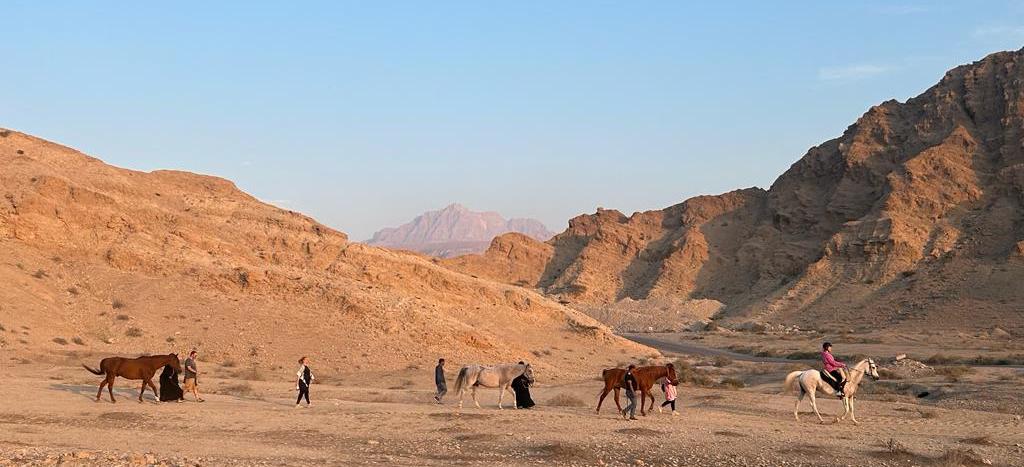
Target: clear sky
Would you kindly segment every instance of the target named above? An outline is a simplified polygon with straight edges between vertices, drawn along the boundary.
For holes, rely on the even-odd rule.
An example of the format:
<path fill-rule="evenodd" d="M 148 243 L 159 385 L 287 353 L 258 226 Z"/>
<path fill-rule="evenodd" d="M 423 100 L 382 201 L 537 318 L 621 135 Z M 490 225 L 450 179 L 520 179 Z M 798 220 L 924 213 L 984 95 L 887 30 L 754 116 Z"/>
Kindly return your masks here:
<path fill-rule="evenodd" d="M 0 20 L 0 125 L 70 145 L 115 165 L 144 170 L 172 168 L 225 176 L 256 197 L 309 214 L 361 241 L 381 227 L 400 224 L 421 212 L 458 201 L 475 210 L 496 210 L 510 217 L 536 217 L 560 231 L 569 217 L 604 207 L 630 212 L 665 207 L 691 196 L 753 186 L 765 187 L 813 145 L 837 136 L 870 106 L 892 97 L 903 101 L 932 85 L 951 67 L 1024 45 L 1024 4 L 1017 2 L 636 2 L 556 1 L 153 2 L 7 1 Z"/>

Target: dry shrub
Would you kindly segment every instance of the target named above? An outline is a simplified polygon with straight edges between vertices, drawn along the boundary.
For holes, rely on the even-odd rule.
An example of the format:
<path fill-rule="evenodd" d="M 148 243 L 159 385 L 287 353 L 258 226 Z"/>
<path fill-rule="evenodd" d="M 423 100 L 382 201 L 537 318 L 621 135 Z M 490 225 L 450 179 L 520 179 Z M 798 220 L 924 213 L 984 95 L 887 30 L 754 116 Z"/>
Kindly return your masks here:
<path fill-rule="evenodd" d="M 72 295 L 79 295 L 80 292 L 79 291 L 77 288 L 72 286 L 67 288 L 66 291 Z"/>
<path fill-rule="evenodd" d="M 726 356 L 716 356 L 713 360 L 712 364 L 716 367 L 723 367 L 731 365 L 734 361 L 732 359 Z"/>
<path fill-rule="evenodd" d="M 983 445 L 992 445 L 996 444 L 989 435 L 984 435 L 976 437 L 963 439 L 961 442 L 966 444 Z"/>
<path fill-rule="evenodd" d="M 946 451 L 942 456 L 937 459 L 937 465 L 953 467 L 970 466 L 976 466 L 991 465 L 991 461 L 987 461 L 980 456 L 977 452 L 972 449 L 966 448 L 954 448 Z"/>
<path fill-rule="evenodd" d="M 551 398 L 547 401 L 547 405 L 558 407 L 582 407 L 586 406 L 586 403 L 578 397 L 574 395 L 566 393 L 561 393 Z"/>
<path fill-rule="evenodd" d="M 892 455 L 912 455 L 908 448 L 902 443 L 894 438 L 889 438 L 885 445 L 886 452 Z"/>
<path fill-rule="evenodd" d="M 961 365 L 957 366 L 950 366 L 940 367 L 935 369 L 935 374 L 943 376 L 950 382 L 959 382 L 962 378 L 964 376 L 968 374 L 973 373 L 973 369 L 966 366 Z"/>
<path fill-rule="evenodd" d="M 43 270 L 39 269 L 31 275 L 35 278 L 37 279 L 41 279 L 47 277 L 47 273 Z"/>
<path fill-rule="evenodd" d="M 879 374 L 882 379 L 891 380 L 900 380 L 905 379 L 901 373 L 885 368 L 879 368 L 878 371 Z"/>
<path fill-rule="evenodd" d="M 239 396 L 247 396 L 253 394 L 253 389 L 251 385 L 247 383 L 237 383 L 220 386 L 217 390 L 218 394 L 234 395 Z"/>
<path fill-rule="evenodd" d="M 233 361 L 235 360 L 228 359 L 221 363 L 221 366 L 227 368 L 233 368 L 237 366 L 237 362 Z"/>
<path fill-rule="evenodd" d="M 925 419 L 934 419 L 939 418 L 939 414 L 937 411 L 918 408 L 917 410 L 921 417 Z"/>
<path fill-rule="evenodd" d="M 714 387 L 716 382 L 709 372 L 695 367 L 685 360 L 679 358 L 674 364 L 679 382 L 701 387 Z"/>
<path fill-rule="evenodd" d="M 113 309 L 120 309 L 126 307 L 126 303 L 120 299 L 116 298 L 115 297 L 112 301 L 111 305 Z"/>
<path fill-rule="evenodd" d="M 56 337 L 52 339 L 53 342 L 58 344 L 61 345 L 67 345 L 68 341 L 65 339 L 61 337 Z"/>
<path fill-rule="evenodd" d="M 935 354 L 925 359 L 924 363 L 932 365 L 947 365 L 952 364 L 958 362 L 958 358 L 943 354 Z"/>
<path fill-rule="evenodd" d="M 85 345 L 85 344 L 84 340 L 80 337 L 77 336 L 72 339 L 72 342 L 78 345 Z"/>
<path fill-rule="evenodd" d="M 119 314 L 115 316 L 115 319 L 121 321 L 126 321 L 131 320 L 131 317 L 129 315 L 123 314 Z"/>
<path fill-rule="evenodd" d="M 722 380 L 720 384 L 723 388 L 724 387 L 736 389 L 744 388 L 745 384 L 743 381 L 736 378 L 731 377 L 727 377 Z"/>
<path fill-rule="evenodd" d="M 125 335 L 128 337 L 141 337 L 145 334 L 144 333 L 142 329 L 137 327 L 130 327 L 125 331 Z"/>

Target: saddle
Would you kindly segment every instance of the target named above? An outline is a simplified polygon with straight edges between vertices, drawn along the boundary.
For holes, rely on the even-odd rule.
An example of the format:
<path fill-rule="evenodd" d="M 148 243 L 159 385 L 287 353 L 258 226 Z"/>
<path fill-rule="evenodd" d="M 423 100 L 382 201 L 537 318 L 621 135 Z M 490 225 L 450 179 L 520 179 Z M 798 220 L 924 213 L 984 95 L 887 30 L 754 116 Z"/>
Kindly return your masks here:
<path fill-rule="evenodd" d="M 836 380 L 834 376 L 830 373 L 824 370 L 819 370 L 819 373 L 822 379 L 836 390 L 839 391 L 840 389 L 840 382 Z M 843 368 L 838 371 L 840 371 L 843 376 L 843 381 L 848 381 L 848 374 Z"/>

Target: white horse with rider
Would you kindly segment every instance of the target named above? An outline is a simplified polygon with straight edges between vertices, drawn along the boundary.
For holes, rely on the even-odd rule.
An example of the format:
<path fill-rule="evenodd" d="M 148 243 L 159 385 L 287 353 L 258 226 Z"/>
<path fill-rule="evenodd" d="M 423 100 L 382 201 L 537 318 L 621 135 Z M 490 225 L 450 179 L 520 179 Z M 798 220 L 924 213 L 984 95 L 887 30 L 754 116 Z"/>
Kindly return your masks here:
<path fill-rule="evenodd" d="M 534 380 L 532 368 L 529 364 L 521 362 L 517 364 L 504 364 L 487 367 L 473 364 L 462 367 L 459 372 L 455 384 L 455 389 L 459 397 L 459 408 L 463 408 L 463 401 L 465 390 L 471 388 L 472 398 L 477 408 L 481 408 L 476 396 L 477 387 L 499 388 L 498 408 L 503 409 L 502 404 L 505 391 L 509 389 L 512 381 L 523 374 L 531 384 Z M 515 393 L 512 390 L 514 405 L 515 407 Z"/>
<path fill-rule="evenodd" d="M 799 422 L 799 405 L 805 396 L 809 396 L 810 404 L 821 423 L 825 422 L 818 410 L 816 403 L 816 391 L 820 390 L 829 395 L 835 395 L 836 391 L 830 384 L 823 379 L 822 372 L 814 369 L 799 371 L 793 371 L 786 376 L 784 384 L 785 391 L 800 391 L 794 406 L 794 416 Z M 846 382 L 844 387 L 842 400 L 844 407 L 844 414 L 835 418 L 835 424 L 849 416 L 854 424 L 858 424 L 854 414 L 854 404 L 853 400 L 860 384 L 866 375 L 877 381 L 880 377 L 877 370 L 877 366 L 872 359 L 868 358 L 861 361 L 847 369 Z"/>

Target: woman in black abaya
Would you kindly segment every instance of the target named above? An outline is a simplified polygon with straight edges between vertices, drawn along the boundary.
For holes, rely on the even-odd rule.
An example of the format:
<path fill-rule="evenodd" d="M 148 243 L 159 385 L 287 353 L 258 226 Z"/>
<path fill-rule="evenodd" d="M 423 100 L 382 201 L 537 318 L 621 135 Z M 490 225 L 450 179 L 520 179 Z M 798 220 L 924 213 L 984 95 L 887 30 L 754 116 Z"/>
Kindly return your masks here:
<path fill-rule="evenodd" d="M 527 409 L 536 406 L 530 395 L 529 387 L 533 382 L 523 374 L 512 380 L 511 386 L 516 396 L 516 407 L 522 409 Z M 518 363 L 523 364 L 523 361 Z"/>
<path fill-rule="evenodd" d="M 177 372 L 169 365 L 165 365 L 160 376 L 160 388 L 159 401 L 184 401 L 183 391 L 179 385 Z"/>

